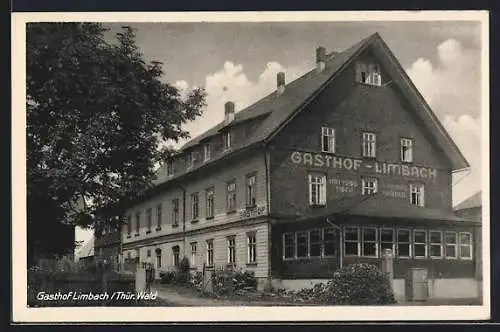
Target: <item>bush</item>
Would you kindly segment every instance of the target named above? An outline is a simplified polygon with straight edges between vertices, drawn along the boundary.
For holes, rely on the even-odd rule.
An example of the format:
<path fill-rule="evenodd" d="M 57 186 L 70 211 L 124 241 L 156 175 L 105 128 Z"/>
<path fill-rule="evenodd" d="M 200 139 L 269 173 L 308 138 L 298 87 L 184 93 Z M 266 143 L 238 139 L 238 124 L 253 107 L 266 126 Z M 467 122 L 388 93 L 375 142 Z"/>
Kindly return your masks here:
<path fill-rule="evenodd" d="M 325 287 L 323 292 L 320 292 L 321 285 L 317 285 L 317 291 L 323 294 L 319 299 L 323 302 L 331 304 L 348 305 L 371 305 L 392 304 L 396 302 L 394 296 L 388 277 L 375 266 L 370 264 L 353 264 L 337 270 L 334 274 L 332 278 Z"/>
<path fill-rule="evenodd" d="M 232 266 L 224 269 L 214 271 L 212 275 L 213 292 L 219 295 L 230 294 L 236 291 L 242 290 L 249 291 L 255 291 L 257 287 L 257 279 L 256 279 L 253 271 L 234 270 Z"/>
<path fill-rule="evenodd" d="M 200 291 L 203 289 L 203 273 L 200 271 L 196 271 L 190 275 L 190 285 L 194 288 Z"/>

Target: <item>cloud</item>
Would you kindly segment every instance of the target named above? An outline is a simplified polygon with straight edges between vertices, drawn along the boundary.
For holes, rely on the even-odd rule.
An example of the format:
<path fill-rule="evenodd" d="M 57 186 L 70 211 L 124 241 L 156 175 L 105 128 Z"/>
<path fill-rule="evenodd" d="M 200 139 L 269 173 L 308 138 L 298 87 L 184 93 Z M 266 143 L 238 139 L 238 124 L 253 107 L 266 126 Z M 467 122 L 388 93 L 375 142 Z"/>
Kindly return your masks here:
<path fill-rule="evenodd" d="M 281 71 L 285 72 L 287 82 L 293 81 L 311 68 L 304 67 L 293 67 L 287 68 L 276 62 L 269 62 L 263 69 L 257 80 L 253 81 L 249 79 L 245 72 L 242 64 L 236 64 L 230 61 L 226 61 L 220 70 L 208 75 L 205 80 L 205 87 L 207 94 L 207 106 L 202 117 L 186 125 L 185 129 L 191 133 L 191 137 L 195 137 L 223 120 L 224 108 L 224 104 L 228 101 L 234 101 L 236 112 L 240 111 L 272 92 L 276 89 L 276 74 Z M 188 84 L 184 81 L 178 81 L 175 85 L 187 90 Z"/>
<path fill-rule="evenodd" d="M 436 57 L 434 61 L 424 58 L 419 58 L 407 69 L 407 73 L 443 124 L 471 166 L 469 173 L 461 172 L 453 175 L 453 201 L 455 205 L 481 189 L 481 134 L 480 73 L 480 59 L 478 53 L 466 48 L 458 41 L 454 39 L 448 39 L 436 47 Z"/>
<path fill-rule="evenodd" d="M 464 48 L 461 43 L 453 39 L 448 39 L 439 45 L 436 50 L 436 54 L 437 60 L 433 64 L 430 59 L 421 58 L 417 59 L 406 71 L 416 86 L 433 109 L 442 120 L 445 115 L 459 116 L 465 114 L 476 116 L 480 116 L 480 59 L 478 53 L 472 50 Z"/>

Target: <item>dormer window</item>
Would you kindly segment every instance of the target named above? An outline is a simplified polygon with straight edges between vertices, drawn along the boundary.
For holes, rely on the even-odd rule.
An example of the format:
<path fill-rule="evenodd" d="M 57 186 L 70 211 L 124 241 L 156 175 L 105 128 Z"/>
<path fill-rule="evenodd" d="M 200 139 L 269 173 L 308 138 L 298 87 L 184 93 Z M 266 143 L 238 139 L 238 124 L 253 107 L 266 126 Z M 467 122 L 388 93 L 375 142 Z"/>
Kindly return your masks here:
<path fill-rule="evenodd" d="M 167 176 L 170 177 L 174 175 L 174 165 L 173 160 L 168 160 L 167 163 Z"/>
<path fill-rule="evenodd" d="M 209 144 L 205 144 L 204 147 L 204 160 L 205 162 L 211 159 L 211 145 Z"/>
<path fill-rule="evenodd" d="M 228 131 L 223 134 L 223 147 L 224 151 L 229 150 L 231 147 L 231 136 L 230 131 Z"/>
<path fill-rule="evenodd" d="M 380 66 L 378 64 L 370 63 L 358 63 L 356 68 L 357 82 L 371 85 L 380 86 L 382 81 L 381 76 Z"/>

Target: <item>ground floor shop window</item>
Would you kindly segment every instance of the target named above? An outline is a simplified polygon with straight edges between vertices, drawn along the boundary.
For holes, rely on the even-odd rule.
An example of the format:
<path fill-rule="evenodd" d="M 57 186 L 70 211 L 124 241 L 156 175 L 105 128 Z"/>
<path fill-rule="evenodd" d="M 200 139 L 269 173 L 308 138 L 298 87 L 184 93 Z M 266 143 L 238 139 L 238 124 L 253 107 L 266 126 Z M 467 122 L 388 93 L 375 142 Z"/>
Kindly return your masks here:
<path fill-rule="evenodd" d="M 371 227 L 363 227 L 362 232 L 363 235 L 362 240 L 362 255 L 366 257 L 377 257 L 378 252 L 377 243 L 377 228 Z"/>
<path fill-rule="evenodd" d="M 393 254 L 394 255 L 395 255 L 394 248 L 394 242 L 395 244 L 394 237 L 394 229 L 390 228 L 382 228 L 380 232 L 380 243 L 381 253 L 385 252 L 383 251 L 387 249 L 388 249 L 392 250 Z"/>
<path fill-rule="evenodd" d="M 401 258 L 409 258 L 411 255 L 410 234 L 410 230 L 408 229 L 398 229 L 397 232 L 397 256 Z"/>
<path fill-rule="evenodd" d="M 460 259 L 472 259 L 472 234 L 469 232 L 460 232 L 460 236 L 459 234 L 460 240 Z"/>
<path fill-rule="evenodd" d="M 291 259 L 295 257 L 295 233 L 285 233 L 283 236 L 283 251 L 284 255 L 283 255 L 285 259 Z"/>
<path fill-rule="evenodd" d="M 335 230 L 332 228 L 320 228 L 304 231 L 283 233 L 283 259 L 306 258 L 311 258 L 330 257 L 335 255 L 336 251 Z"/>
<path fill-rule="evenodd" d="M 345 227 L 344 232 L 344 251 L 346 256 L 359 256 L 360 250 L 359 232 L 359 228 L 357 227 Z"/>
<path fill-rule="evenodd" d="M 456 259 L 457 257 L 457 232 L 447 231 L 445 234 L 445 257 L 447 258 Z"/>
<path fill-rule="evenodd" d="M 442 236 L 442 232 L 440 231 L 429 231 L 429 254 L 431 258 L 442 258 L 443 254 Z"/>
<path fill-rule="evenodd" d="M 414 230 L 413 235 L 413 253 L 415 258 L 425 258 L 427 255 L 427 235 L 425 230 Z"/>
<path fill-rule="evenodd" d="M 297 235 L 297 258 L 303 258 L 308 257 L 308 232 L 298 232 Z"/>

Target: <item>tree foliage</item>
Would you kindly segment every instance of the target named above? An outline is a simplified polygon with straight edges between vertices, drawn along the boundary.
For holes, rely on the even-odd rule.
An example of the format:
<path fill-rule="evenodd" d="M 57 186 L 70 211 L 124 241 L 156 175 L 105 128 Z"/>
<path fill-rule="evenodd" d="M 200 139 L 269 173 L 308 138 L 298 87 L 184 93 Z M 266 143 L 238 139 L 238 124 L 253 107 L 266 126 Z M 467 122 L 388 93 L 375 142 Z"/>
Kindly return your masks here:
<path fill-rule="evenodd" d="M 28 224 L 68 220 L 73 224 L 88 226 L 94 223 L 97 211 L 108 211 L 106 217 L 119 216 L 121 212 L 121 204 L 138 196 L 150 186 L 155 174 L 155 166 L 164 161 L 173 151 L 159 148 L 162 143 L 187 138 L 189 134 L 181 127 L 187 122 L 193 120 L 201 114 L 205 101 L 205 92 L 201 89 L 194 89 L 183 96 L 175 87 L 162 81 L 162 64 L 158 62 L 147 62 L 136 44 L 134 30 L 124 26 L 112 43 L 105 39 L 106 30 L 101 24 L 89 23 L 32 23 L 27 25 L 27 166 Z"/>

